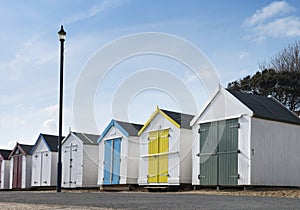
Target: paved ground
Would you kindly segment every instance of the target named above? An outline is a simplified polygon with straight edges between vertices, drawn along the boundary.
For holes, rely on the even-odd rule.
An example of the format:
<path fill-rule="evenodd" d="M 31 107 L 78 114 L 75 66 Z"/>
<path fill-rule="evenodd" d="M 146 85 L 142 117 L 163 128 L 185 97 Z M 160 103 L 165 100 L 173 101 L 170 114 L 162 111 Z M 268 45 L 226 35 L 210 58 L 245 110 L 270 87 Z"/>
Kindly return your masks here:
<path fill-rule="evenodd" d="M 300 199 L 290 198 L 268 197 L 235 196 L 229 195 L 215 195 L 184 193 L 157 193 L 135 192 L 64 192 L 60 193 L 52 192 L 12 191 L 2 191 L 0 194 L 0 209 L 248 209 L 300 209 Z"/>

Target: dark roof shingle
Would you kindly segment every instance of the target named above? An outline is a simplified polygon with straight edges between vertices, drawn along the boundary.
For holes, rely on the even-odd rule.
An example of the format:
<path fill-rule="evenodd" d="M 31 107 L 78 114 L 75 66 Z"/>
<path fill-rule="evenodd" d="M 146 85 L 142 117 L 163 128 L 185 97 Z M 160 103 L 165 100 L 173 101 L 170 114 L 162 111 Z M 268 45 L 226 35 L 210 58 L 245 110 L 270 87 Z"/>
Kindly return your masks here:
<path fill-rule="evenodd" d="M 72 132 L 74 134 L 85 144 L 97 144 L 97 141 L 99 137 L 99 135 L 89 134 L 84 133 Z"/>
<path fill-rule="evenodd" d="M 50 151 L 55 152 L 59 151 L 58 150 L 58 136 L 51 135 L 45 134 L 41 134 L 46 142 L 46 143 L 48 146 L 50 150 Z M 63 136 L 62 139 L 64 138 Z"/>
<path fill-rule="evenodd" d="M 0 154 L 3 156 L 4 160 L 7 160 L 9 156 L 12 151 L 13 150 L 8 150 L 0 149 Z"/>
<path fill-rule="evenodd" d="M 181 128 L 191 129 L 190 123 L 191 121 L 194 117 L 194 115 L 180 113 L 172 111 L 161 109 L 161 111 L 162 111 L 177 123 L 179 124 Z"/>
<path fill-rule="evenodd" d="M 138 136 L 138 134 L 139 130 L 144 126 L 140 124 L 130 123 L 121 121 L 117 121 L 117 120 L 115 121 L 123 128 L 127 131 L 130 136 Z"/>
<path fill-rule="evenodd" d="M 271 120 L 278 121 L 295 124 L 300 124 L 300 118 L 298 117 L 279 102 L 276 99 L 249 93 L 243 93 L 238 91 L 230 90 L 228 88 L 228 91 L 245 105 L 254 112 L 254 117 Z"/>

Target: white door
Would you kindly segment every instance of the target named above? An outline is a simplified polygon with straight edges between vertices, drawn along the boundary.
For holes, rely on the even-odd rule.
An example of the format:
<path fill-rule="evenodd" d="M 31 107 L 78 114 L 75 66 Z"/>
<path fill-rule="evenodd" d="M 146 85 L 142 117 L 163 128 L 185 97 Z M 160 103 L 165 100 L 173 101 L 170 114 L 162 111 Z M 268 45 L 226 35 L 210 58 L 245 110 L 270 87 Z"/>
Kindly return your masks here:
<path fill-rule="evenodd" d="M 67 188 L 70 187 L 70 146 L 64 146 L 62 150 L 62 186 Z"/>
<path fill-rule="evenodd" d="M 41 186 L 41 159 L 42 157 L 41 153 L 35 153 L 32 158 L 32 186 Z"/>
<path fill-rule="evenodd" d="M 41 166 L 42 172 L 41 177 L 42 181 L 41 185 L 44 186 L 50 186 L 51 174 L 51 158 L 50 154 L 52 154 L 48 151 L 41 153 L 42 157 Z"/>
<path fill-rule="evenodd" d="M 80 161 L 78 148 L 77 145 L 71 145 L 70 150 L 70 173 L 70 187 L 76 187 L 78 184 L 79 169 L 79 165 L 81 165 Z"/>

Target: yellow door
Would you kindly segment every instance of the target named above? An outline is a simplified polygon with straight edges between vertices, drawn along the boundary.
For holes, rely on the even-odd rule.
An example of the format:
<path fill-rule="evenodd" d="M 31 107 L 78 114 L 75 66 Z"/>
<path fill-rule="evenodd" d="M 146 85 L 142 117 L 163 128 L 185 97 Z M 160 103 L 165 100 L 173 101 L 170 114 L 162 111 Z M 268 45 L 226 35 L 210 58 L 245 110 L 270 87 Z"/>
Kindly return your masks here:
<path fill-rule="evenodd" d="M 159 132 L 159 152 L 160 154 L 158 158 L 158 180 L 159 183 L 167 183 L 168 181 L 168 160 L 169 154 L 168 156 L 169 146 L 169 130 L 163 130 Z"/>
<path fill-rule="evenodd" d="M 158 167 L 158 158 L 156 155 L 158 152 L 158 132 L 156 131 L 152 132 L 149 132 L 149 136 L 148 151 L 149 155 L 148 164 L 148 183 L 156 183 L 158 179 L 157 169 Z"/>
<path fill-rule="evenodd" d="M 167 129 L 165 130 L 149 132 L 149 139 L 148 150 L 149 154 L 148 165 L 148 183 L 167 183 L 168 181 L 168 165 L 169 137 L 169 130 Z"/>

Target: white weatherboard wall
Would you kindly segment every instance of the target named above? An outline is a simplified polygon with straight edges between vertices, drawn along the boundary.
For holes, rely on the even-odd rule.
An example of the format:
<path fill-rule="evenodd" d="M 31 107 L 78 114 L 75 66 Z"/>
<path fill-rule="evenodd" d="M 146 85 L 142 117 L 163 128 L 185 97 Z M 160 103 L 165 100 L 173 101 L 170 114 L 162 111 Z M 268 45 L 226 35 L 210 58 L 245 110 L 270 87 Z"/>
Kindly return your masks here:
<path fill-rule="evenodd" d="M 9 181 L 10 169 L 10 160 L 2 160 L 1 169 L 1 176 L 0 189 L 9 189 L 9 183 L 10 179 Z"/>
<path fill-rule="evenodd" d="M 31 186 L 31 177 L 32 167 L 31 169 L 32 163 L 32 157 L 31 155 L 27 155 L 22 157 L 22 188 L 30 188 Z"/>
<path fill-rule="evenodd" d="M 138 184 L 143 185 L 179 185 L 185 183 L 191 183 L 192 174 L 191 161 L 191 152 L 190 152 L 192 145 L 192 131 L 187 129 L 180 129 L 162 115 L 159 112 L 152 120 L 146 129 L 144 130 L 140 136 L 140 152 L 139 171 L 139 175 Z M 168 183 L 148 183 L 148 177 L 147 179 L 148 171 L 148 157 L 147 159 L 148 151 L 148 135 L 150 131 L 156 131 L 164 129 L 169 129 L 169 148 L 168 171 L 169 175 L 168 179 Z"/>
<path fill-rule="evenodd" d="M 252 162 L 251 167 L 251 185 L 257 185 L 282 186 L 300 186 L 300 157 L 299 153 L 300 149 L 300 126 L 281 122 L 252 118 L 251 121 L 252 126 L 251 133 L 251 147 L 253 151 L 251 159 Z"/>
<path fill-rule="evenodd" d="M 196 121 L 193 126 L 193 134 L 192 165 L 193 163 L 192 184 L 195 185 L 199 185 L 200 183 L 198 177 L 200 171 L 199 167 L 200 163 L 200 159 L 197 155 L 200 151 L 200 147 L 199 143 L 200 137 L 198 130 L 200 128 L 200 124 L 205 123 L 237 118 L 240 125 L 238 132 L 238 147 L 240 151 L 238 155 L 238 173 L 240 177 L 238 181 L 238 185 L 249 185 L 250 183 L 251 152 L 250 145 L 250 133 L 251 121 L 249 117 L 253 115 L 252 111 L 243 104 L 228 92 L 225 89 L 221 88 L 219 92 L 215 95 L 206 107 L 201 113 L 200 117 Z"/>
<path fill-rule="evenodd" d="M 139 137 L 130 136 L 127 138 L 119 129 L 114 126 L 112 126 L 103 138 L 99 144 L 99 157 L 98 180 L 98 184 L 103 186 L 104 170 L 104 142 L 107 140 L 115 139 L 117 138 L 121 138 L 121 147 L 120 156 L 121 160 L 120 167 L 120 184 L 137 184 L 138 175 L 139 161 L 138 162 L 139 156 Z"/>
<path fill-rule="evenodd" d="M 33 187 L 48 186 L 54 186 L 56 185 L 57 171 L 57 159 L 58 153 L 49 151 L 49 149 L 43 140 L 41 139 L 35 147 L 33 152 L 32 155 L 32 173 L 31 184 Z"/>
<path fill-rule="evenodd" d="M 72 133 L 64 140 L 62 147 L 62 187 L 66 188 L 87 187 L 97 187 L 97 175 L 98 149 L 98 145 L 86 145 L 75 135 Z"/>

